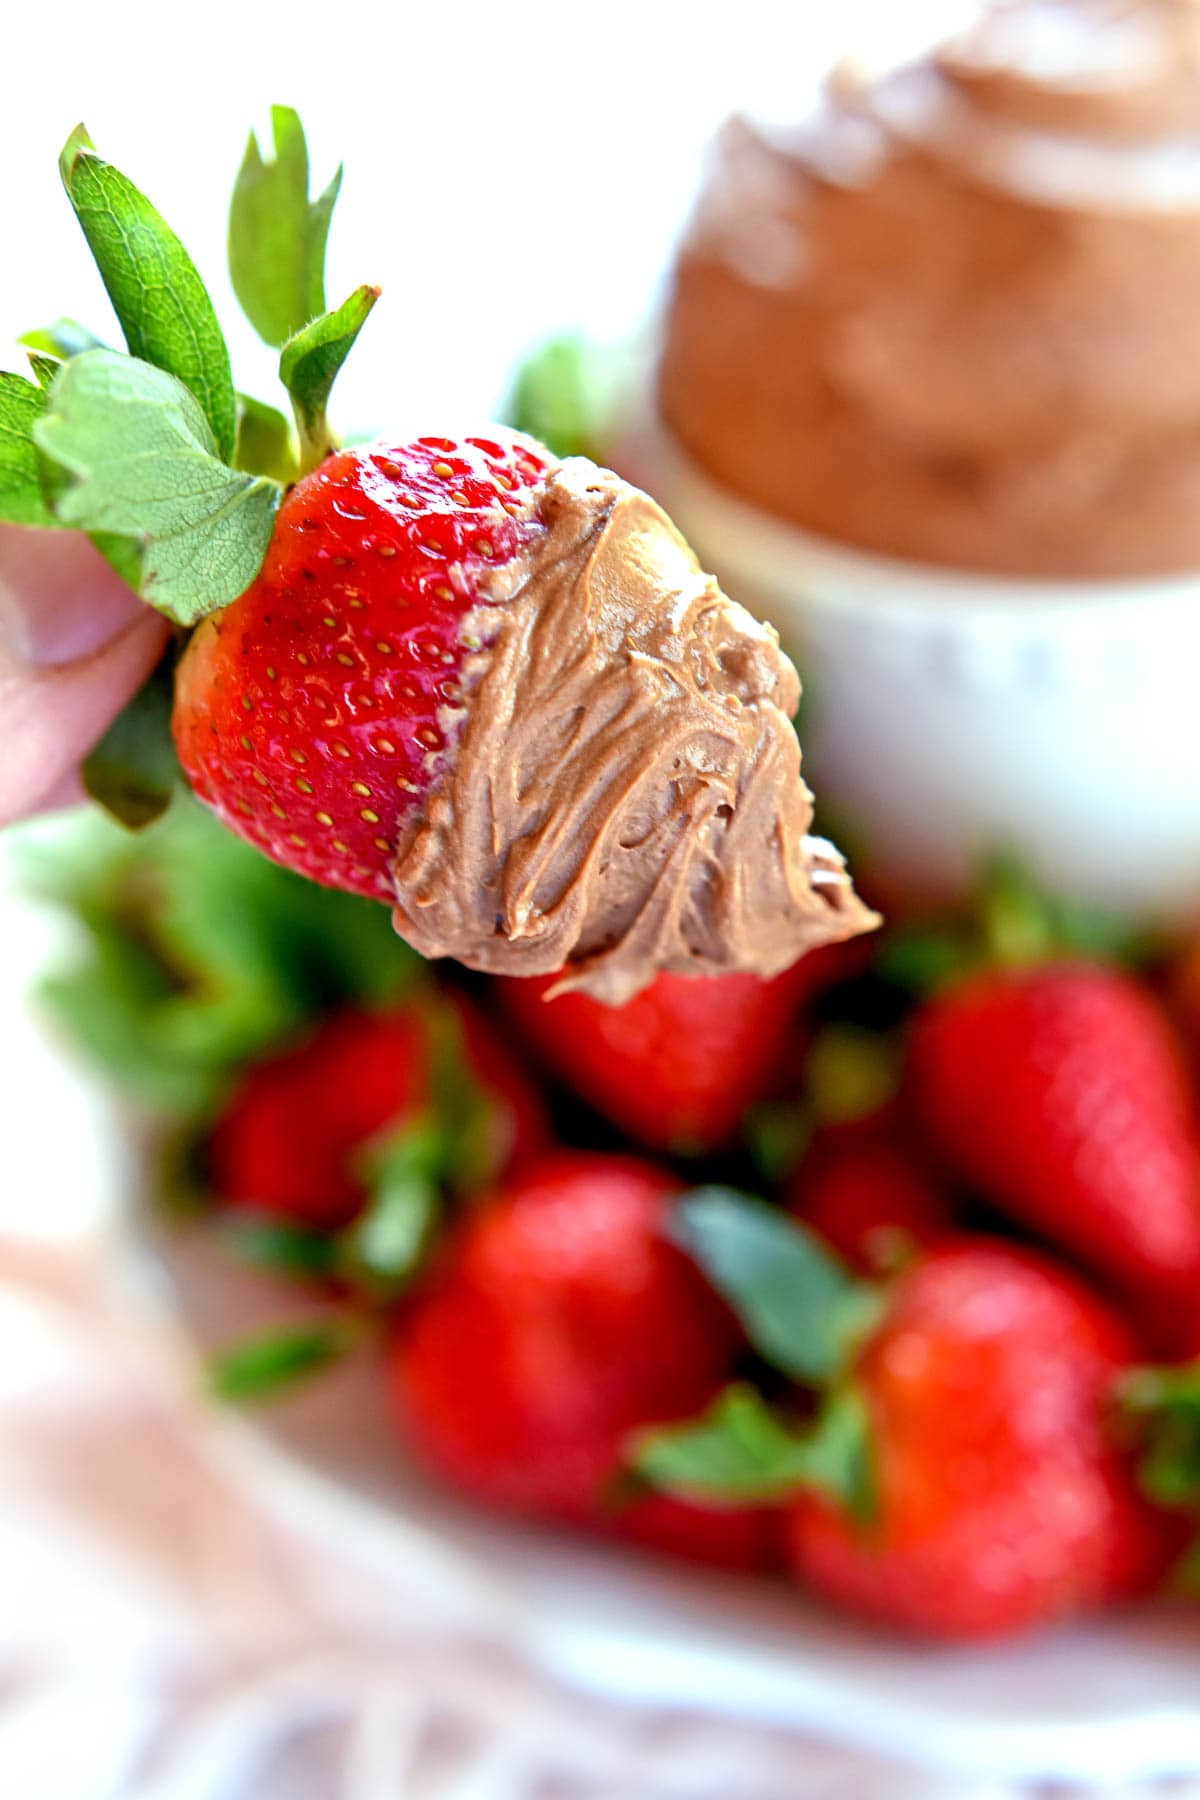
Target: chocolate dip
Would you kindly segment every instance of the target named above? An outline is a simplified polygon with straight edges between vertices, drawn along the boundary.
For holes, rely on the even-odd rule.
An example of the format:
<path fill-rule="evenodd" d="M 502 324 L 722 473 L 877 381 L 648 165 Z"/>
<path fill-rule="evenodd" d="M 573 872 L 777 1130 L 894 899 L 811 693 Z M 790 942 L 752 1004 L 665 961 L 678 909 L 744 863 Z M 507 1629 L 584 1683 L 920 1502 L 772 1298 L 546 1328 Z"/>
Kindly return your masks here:
<path fill-rule="evenodd" d="M 522 557 L 495 576 L 488 601 L 468 617 L 464 707 L 444 721 L 455 747 L 420 815 L 403 830 L 394 865 L 397 930 L 425 956 L 452 956 L 474 968 L 522 976 L 564 970 L 560 989 L 581 988 L 612 1005 L 624 1002 L 662 970 L 699 975 L 739 971 L 773 975 L 819 944 L 845 939 L 878 923 L 855 895 L 837 850 L 807 833 L 813 816 L 792 720 L 800 684 L 773 631 L 725 597 L 658 506 L 638 489 L 583 459 L 570 459 L 555 469 L 532 500 L 541 528 Z"/>
<path fill-rule="evenodd" d="M 985 571 L 1066 576 L 1139 575 L 1200 567 L 1200 7 L 1195 0 L 1016 0 L 992 8 L 972 31 L 921 62 L 873 81 L 835 77 L 821 115 L 804 130 L 779 134 L 734 121 L 717 146 L 714 170 L 678 262 L 660 375 L 660 408 L 667 427 L 700 470 L 767 511 L 828 537 L 894 556 Z"/>

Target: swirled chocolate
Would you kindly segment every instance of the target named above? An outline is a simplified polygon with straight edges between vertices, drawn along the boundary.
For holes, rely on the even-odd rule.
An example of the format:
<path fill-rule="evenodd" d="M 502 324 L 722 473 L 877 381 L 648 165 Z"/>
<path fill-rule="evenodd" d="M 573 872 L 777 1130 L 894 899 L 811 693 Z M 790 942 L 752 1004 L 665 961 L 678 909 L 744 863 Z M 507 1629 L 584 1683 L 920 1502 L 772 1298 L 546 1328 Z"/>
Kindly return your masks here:
<path fill-rule="evenodd" d="M 802 131 L 775 135 L 736 121 L 719 142 L 712 177 L 679 258 L 660 374 L 660 409 L 671 432 L 705 473 L 766 510 L 824 535 L 885 554 L 986 571 L 1057 575 L 1134 575 L 1200 567 L 1200 9 L 1193 0 L 1014 0 L 990 8 L 976 29 L 924 60 L 874 81 L 834 79 L 822 114 Z"/>
<path fill-rule="evenodd" d="M 424 807 L 403 833 L 394 864 L 397 930 L 424 955 L 454 957 L 474 968 L 520 976 L 563 970 L 562 984 L 620 1004 L 663 970 L 702 975 L 742 971 L 773 975 L 817 945 L 852 936 L 878 922 L 855 895 L 838 852 L 807 832 L 813 815 L 792 720 L 800 685 L 773 632 L 721 593 L 657 504 L 621 479 L 579 458 L 559 465 L 533 499 L 541 528 L 520 560 L 496 574 L 488 600 L 469 617 L 463 706 L 444 722 L 453 747 Z"/>

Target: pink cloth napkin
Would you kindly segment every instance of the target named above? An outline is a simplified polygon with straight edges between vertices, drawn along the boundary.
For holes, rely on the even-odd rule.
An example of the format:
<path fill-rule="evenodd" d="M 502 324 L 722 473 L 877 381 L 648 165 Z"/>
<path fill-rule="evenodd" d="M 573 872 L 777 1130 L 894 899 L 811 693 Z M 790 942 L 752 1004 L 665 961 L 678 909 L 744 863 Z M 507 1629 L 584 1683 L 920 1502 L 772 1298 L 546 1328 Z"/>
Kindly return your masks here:
<path fill-rule="evenodd" d="M 676 1711 L 621 1706 L 574 1694 L 526 1668 L 416 1554 L 403 1579 L 386 1585 L 346 1554 L 271 1517 L 221 1454 L 221 1423 L 196 1395 L 195 1376 L 175 1344 L 113 1290 L 102 1249 L 11 1241 L 0 1245 L 0 1790 L 14 1800 L 463 1800 L 927 1800 L 1011 1800 L 1013 1786 L 898 1768 L 807 1737 Z M 1173 1783 L 1146 1790 L 1162 1800 L 1200 1797 L 1200 1784 Z"/>

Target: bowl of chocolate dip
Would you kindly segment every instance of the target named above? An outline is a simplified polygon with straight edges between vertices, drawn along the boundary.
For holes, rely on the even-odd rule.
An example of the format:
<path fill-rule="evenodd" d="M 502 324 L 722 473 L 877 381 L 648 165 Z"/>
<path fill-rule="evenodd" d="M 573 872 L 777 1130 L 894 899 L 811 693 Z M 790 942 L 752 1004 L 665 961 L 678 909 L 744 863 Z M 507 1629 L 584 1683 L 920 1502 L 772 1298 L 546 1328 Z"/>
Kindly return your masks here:
<path fill-rule="evenodd" d="M 1014 849 L 1057 890 L 1166 920 L 1200 901 L 1200 393 L 1200 7 L 1195 0 L 1003 0 L 924 58 L 871 79 L 836 72 L 816 116 L 796 130 L 732 120 L 715 146 L 710 173 L 676 263 L 657 375 L 655 488 L 731 593 L 778 624 L 805 677 L 806 771 L 852 837 L 877 893 L 897 904 L 961 891 L 986 850 Z"/>

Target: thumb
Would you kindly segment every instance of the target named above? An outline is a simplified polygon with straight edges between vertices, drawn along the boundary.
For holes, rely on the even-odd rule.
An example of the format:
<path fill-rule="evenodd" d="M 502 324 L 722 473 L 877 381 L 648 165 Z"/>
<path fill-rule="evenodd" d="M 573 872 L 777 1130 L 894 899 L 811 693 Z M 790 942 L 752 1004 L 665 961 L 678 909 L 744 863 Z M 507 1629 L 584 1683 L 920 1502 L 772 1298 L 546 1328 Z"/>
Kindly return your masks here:
<path fill-rule="evenodd" d="M 122 584 L 84 538 L 72 534 L 0 527 L 0 824 L 8 824 L 48 804 L 68 788 L 74 770 L 154 666 L 168 637 L 169 627 Z"/>
<path fill-rule="evenodd" d="M 75 532 L 6 526 L 0 528 L 0 649 L 8 661 L 32 667 L 58 666 L 94 653 L 147 609 L 83 536 Z"/>

